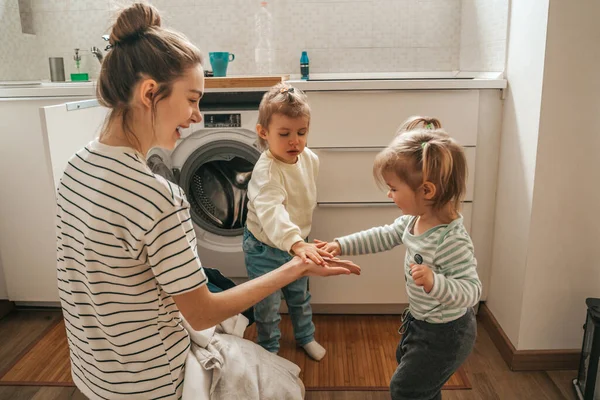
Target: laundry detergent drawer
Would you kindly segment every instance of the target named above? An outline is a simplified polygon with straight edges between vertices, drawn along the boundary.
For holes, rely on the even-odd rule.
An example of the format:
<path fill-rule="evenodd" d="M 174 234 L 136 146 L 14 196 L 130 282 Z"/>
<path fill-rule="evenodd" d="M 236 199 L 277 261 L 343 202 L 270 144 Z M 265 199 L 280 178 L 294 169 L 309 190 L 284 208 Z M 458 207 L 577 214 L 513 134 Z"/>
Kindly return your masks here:
<path fill-rule="evenodd" d="M 460 143 L 465 146 L 476 146 L 479 105 L 479 92 L 475 90 L 423 90 L 415 91 L 402 91 L 357 91 L 335 92 L 311 92 L 307 93 L 311 107 L 311 123 L 309 141 L 310 147 L 362 147 L 385 146 L 391 141 L 401 123 L 414 115 L 436 117 L 441 121 L 443 127 Z"/>
<path fill-rule="evenodd" d="M 313 150 L 320 158 L 320 169 L 317 184 L 317 201 L 322 203 L 357 202 L 381 202 L 392 201 L 386 197 L 387 189 L 378 187 L 373 176 L 373 162 L 381 148 L 372 149 L 358 148 L 334 148 L 326 149 L 322 148 Z M 469 173 L 465 201 L 473 201 L 473 195 L 476 147 L 466 147 L 465 151 Z"/>
<path fill-rule="evenodd" d="M 399 246 L 390 251 L 375 254 L 343 257 L 351 260 L 358 264 L 362 269 L 360 276 L 353 275 L 323 278 L 317 277 L 310 277 L 311 302 L 315 304 L 403 304 L 408 303 L 403 272 L 403 265 L 405 254 L 405 246 Z M 319 204 L 314 213 L 312 230 L 310 238 L 330 241 L 337 237 L 353 233 L 373 227 L 391 223 L 402 214 L 394 204 L 347 203 L 333 205 L 327 204 Z M 465 226 L 470 231 L 472 207 L 470 203 L 464 203 L 462 212 Z"/>

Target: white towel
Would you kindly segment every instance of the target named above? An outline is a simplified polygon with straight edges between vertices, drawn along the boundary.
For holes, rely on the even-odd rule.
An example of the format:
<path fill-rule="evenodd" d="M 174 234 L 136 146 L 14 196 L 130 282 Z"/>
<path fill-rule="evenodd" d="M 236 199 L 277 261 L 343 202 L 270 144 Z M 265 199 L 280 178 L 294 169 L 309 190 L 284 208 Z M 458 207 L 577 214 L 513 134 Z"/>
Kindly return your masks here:
<path fill-rule="evenodd" d="M 265 350 L 256 344 L 241 337 L 249 321 L 240 314 L 225 321 L 216 327 L 201 331 L 194 331 L 184 320 L 184 326 L 190 333 L 192 340 L 192 346 L 186 361 L 183 391 L 183 400 L 288 400 L 300 400 L 304 398 L 304 386 L 299 377 L 300 369 L 297 365 Z"/>

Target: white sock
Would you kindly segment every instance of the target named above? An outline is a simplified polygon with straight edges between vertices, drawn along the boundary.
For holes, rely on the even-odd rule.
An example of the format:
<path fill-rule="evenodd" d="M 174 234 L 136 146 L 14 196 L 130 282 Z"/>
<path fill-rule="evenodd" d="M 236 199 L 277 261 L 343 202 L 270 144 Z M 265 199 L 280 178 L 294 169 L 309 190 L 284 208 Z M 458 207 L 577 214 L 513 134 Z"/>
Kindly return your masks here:
<path fill-rule="evenodd" d="M 324 357 L 326 353 L 326 349 L 325 349 L 317 342 L 313 340 L 302 347 L 311 358 L 317 361 L 319 361 Z"/>

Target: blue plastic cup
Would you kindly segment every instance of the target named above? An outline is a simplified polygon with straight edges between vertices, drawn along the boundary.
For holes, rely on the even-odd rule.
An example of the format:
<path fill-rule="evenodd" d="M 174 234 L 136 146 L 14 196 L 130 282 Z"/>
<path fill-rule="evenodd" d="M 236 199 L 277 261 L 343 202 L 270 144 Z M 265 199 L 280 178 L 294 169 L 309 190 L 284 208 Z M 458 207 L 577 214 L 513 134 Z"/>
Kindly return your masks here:
<path fill-rule="evenodd" d="M 234 53 L 224 52 L 209 52 L 209 58 L 213 71 L 213 77 L 225 77 L 227 71 L 228 63 L 234 61 L 235 57 Z"/>

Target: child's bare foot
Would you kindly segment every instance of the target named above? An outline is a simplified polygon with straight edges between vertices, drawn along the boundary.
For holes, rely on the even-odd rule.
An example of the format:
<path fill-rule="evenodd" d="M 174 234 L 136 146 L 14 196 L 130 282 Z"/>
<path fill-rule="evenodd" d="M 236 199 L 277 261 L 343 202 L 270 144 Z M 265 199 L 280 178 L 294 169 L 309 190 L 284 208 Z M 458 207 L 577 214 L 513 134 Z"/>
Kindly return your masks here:
<path fill-rule="evenodd" d="M 326 350 L 317 342 L 313 340 L 302 347 L 311 358 L 317 361 L 319 361 L 325 356 L 326 352 Z"/>

